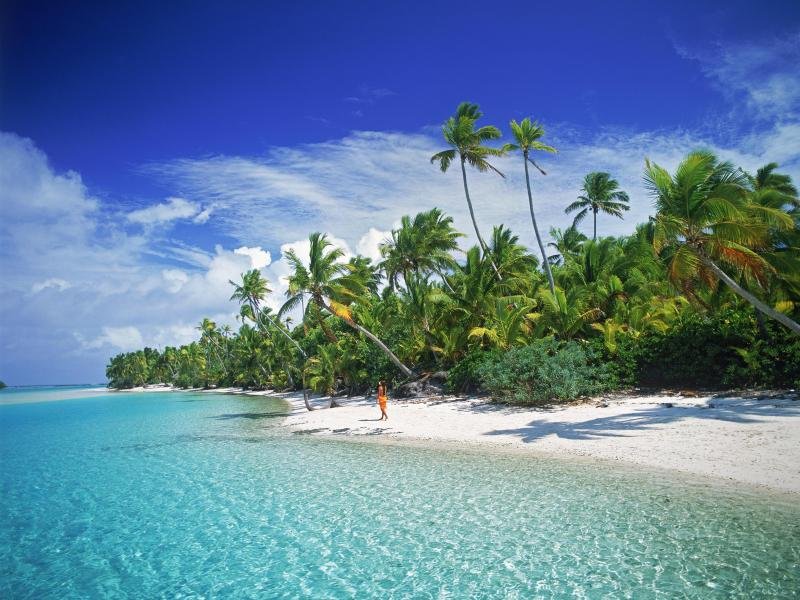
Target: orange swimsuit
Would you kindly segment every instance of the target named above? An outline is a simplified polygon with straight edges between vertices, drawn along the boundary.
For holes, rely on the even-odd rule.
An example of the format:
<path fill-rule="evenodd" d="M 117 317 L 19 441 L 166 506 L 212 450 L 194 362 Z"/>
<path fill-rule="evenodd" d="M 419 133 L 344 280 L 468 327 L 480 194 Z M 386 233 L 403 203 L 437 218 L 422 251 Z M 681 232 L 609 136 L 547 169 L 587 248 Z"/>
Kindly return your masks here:
<path fill-rule="evenodd" d="M 381 409 L 385 410 L 387 403 L 387 395 L 386 397 L 385 392 L 383 393 L 379 393 L 378 396 L 378 403 Z"/>

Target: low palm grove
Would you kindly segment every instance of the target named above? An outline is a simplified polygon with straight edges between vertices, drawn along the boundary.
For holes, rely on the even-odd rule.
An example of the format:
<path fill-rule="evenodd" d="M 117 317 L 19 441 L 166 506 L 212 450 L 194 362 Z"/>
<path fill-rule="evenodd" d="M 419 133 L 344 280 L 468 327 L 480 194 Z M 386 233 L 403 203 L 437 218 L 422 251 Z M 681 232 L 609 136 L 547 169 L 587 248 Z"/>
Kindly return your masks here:
<path fill-rule="evenodd" d="M 322 233 L 311 233 L 309 256 L 285 255 L 292 268 L 285 305 L 276 313 L 263 304 L 270 285 L 256 269 L 232 283 L 232 299 L 240 304 L 238 332 L 205 319 L 198 327 L 198 340 L 185 346 L 117 354 L 106 367 L 110 386 L 122 388 L 164 382 L 183 387 L 239 386 L 252 389 L 311 390 L 331 395 L 366 391 L 381 377 L 397 384 L 438 373 L 452 392 L 486 391 L 499 400 L 528 403 L 567 399 L 633 385 L 685 387 L 791 387 L 800 385 L 800 200 L 792 182 L 773 162 L 751 174 L 702 150 L 690 153 L 672 173 L 646 160 L 643 173 L 656 213 L 627 237 L 602 236 L 602 219 L 622 218 L 631 201 L 610 173 L 588 173 L 577 199 L 564 210 L 575 219 L 569 228 L 549 230 L 552 241 L 545 246 L 536 218 L 531 178 L 546 175 L 536 161 L 536 153 L 557 151 L 543 142 L 544 128 L 528 119 L 510 122 L 513 143 L 488 145 L 503 136 L 496 127 L 478 124 L 482 115 L 477 105 L 463 102 L 442 129 L 449 147 L 431 158 L 443 171 L 459 167 L 468 211 L 478 245 L 462 249 L 451 217 L 436 209 L 406 217 L 381 247 L 381 263 L 359 256 L 347 261 Z M 483 233 L 469 189 L 468 173 L 505 176 L 490 163 L 493 157 L 515 152 L 527 184 L 527 196 L 506 201 L 528 202 L 531 220 L 529 230 L 513 232 L 502 225 Z M 584 218 L 592 220 L 591 240 L 575 228 Z"/>

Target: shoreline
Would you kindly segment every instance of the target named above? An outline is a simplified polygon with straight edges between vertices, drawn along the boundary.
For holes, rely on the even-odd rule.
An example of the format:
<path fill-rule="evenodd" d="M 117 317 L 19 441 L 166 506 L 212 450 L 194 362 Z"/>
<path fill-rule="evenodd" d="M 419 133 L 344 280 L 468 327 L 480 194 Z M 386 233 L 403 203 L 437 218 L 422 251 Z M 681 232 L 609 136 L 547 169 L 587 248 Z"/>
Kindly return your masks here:
<path fill-rule="evenodd" d="M 443 397 L 411 402 L 389 401 L 390 421 L 380 422 L 374 400 L 361 397 L 348 400 L 336 399 L 344 404 L 334 410 L 305 411 L 300 394 L 287 396 L 292 411 L 283 424 L 292 432 L 342 440 L 446 447 L 476 451 L 501 451 L 521 455 L 600 461 L 608 465 L 628 466 L 714 479 L 724 485 L 743 485 L 750 489 L 800 494 L 800 402 L 796 395 L 739 395 L 715 396 L 618 395 L 591 402 L 533 409 L 491 404 L 484 399 Z"/>
<path fill-rule="evenodd" d="M 547 408 L 528 408 L 490 403 L 486 398 L 441 396 L 410 400 L 389 400 L 389 421 L 381 422 L 374 398 L 357 397 L 336 399 L 342 405 L 332 410 L 327 408 L 329 397 L 316 395 L 311 401 L 316 410 L 306 411 L 301 392 L 250 391 L 238 388 L 186 389 L 162 385 L 108 392 L 132 393 L 173 391 L 277 398 L 286 401 L 288 412 L 282 424 L 289 432 L 346 441 L 438 447 L 479 452 L 507 452 L 517 455 L 573 460 L 599 461 L 609 466 L 641 468 L 714 479 L 718 484 L 800 495 L 800 396 L 792 391 L 779 393 L 764 392 L 690 395 L 670 394 L 616 394 L 576 404 L 555 405 Z"/>

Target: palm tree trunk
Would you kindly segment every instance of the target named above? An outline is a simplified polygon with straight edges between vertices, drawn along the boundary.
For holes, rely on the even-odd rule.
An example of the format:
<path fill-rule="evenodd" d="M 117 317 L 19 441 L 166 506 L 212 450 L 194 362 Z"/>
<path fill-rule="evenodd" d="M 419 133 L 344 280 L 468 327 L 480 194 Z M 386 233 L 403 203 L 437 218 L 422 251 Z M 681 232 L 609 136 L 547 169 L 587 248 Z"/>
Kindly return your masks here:
<path fill-rule="evenodd" d="M 267 314 L 267 318 L 271 321 L 273 325 L 277 327 L 281 332 L 300 352 L 304 359 L 308 358 L 305 352 L 296 340 L 295 340 L 285 331 L 273 322 L 271 318 Z M 304 368 L 303 371 L 303 394 L 305 406 L 309 411 L 313 410 L 309 403 L 305 383 L 305 379 Z M 256 303 L 255 310 L 258 310 L 258 306 Z"/>
<path fill-rule="evenodd" d="M 503 280 L 498 269 L 490 255 L 487 247 L 479 231 L 469 193 L 464 159 L 462 157 L 461 161 L 461 165 L 463 184 L 466 198 L 472 223 L 480 246 L 484 256 L 488 258 L 499 280 Z"/>
<path fill-rule="evenodd" d="M 543 265 L 548 281 L 551 293 L 555 295 L 555 288 L 552 274 L 538 228 L 533 205 L 531 187 L 529 176 L 528 159 L 527 151 L 523 155 L 528 198 L 531 217 L 536 238 L 543 260 Z"/>
<path fill-rule="evenodd" d="M 709 258 L 701 255 L 701 261 L 738 295 L 754 306 L 758 310 L 787 327 L 800 336 L 800 325 L 785 315 L 767 305 L 739 285 Z"/>
<path fill-rule="evenodd" d="M 596 223 L 597 217 L 597 210 L 593 209 L 593 221 L 594 225 L 593 230 L 593 241 L 596 241 L 597 231 Z"/>
<path fill-rule="evenodd" d="M 370 339 L 391 361 L 406 377 L 416 379 L 417 375 L 399 360 L 395 354 L 377 337 L 365 328 L 349 318 L 338 314 L 332 308 L 323 302 L 323 305 L 331 314 L 339 316 L 352 328 L 360 332 Z"/>
<path fill-rule="evenodd" d="M 331 329 L 325 322 L 324 317 L 321 311 L 323 308 L 327 308 L 322 298 L 312 296 L 313 300 L 317 306 L 317 321 L 329 342 L 334 344 L 338 342 L 338 339 Z M 332 312 L 331 314 L 336 314 Z"/>
<path fill-rule="evenodd" d="M 439 276 L 446 287 L 451 294 L 455 294 L 456 293 L 446 278 L 444 273 L 439 269 L 434 269 L 434 272 Z"/>

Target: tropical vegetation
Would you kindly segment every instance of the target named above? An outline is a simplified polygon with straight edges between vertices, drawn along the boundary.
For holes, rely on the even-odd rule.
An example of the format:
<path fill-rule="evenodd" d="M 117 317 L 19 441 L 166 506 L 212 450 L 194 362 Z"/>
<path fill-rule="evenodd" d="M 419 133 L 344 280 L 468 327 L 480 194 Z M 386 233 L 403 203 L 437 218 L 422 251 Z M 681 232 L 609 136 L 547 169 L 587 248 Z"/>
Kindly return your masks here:
<path fill-rule="evenodd" d="M 381 261 L 345 256 L 324 233 L 310 233 L 307 257 L 288 250 L 284 255 L 291 268 L 285 300 L 277 312 L 266 305 L 270 284 L 259 270 L 251 270 L 232 283 L 232 300 L 239 302 L 238 331 L 205 319 L 198 326 L 198 340 L 184 346 L 142 350 L 113 356 L 106 371 L 113 388 L 166 382 L 183 387 L 237 386 L 254 389 L 312 390 L 332 396 L 364 392 L 382 378 L 398 383 L 445 370 L 449 389 L 456 393 L 482 389 L 499 399 L 525 404 L 572 398 L 628 386 L 787 387 L 800 385 L 800 201 L 792 180 L 771 162 L 752 174 L 705 151 L 690 152 L 672 173 L 647 159 L 642 173 L 650 196 L 631 199 L 609 172 L 588 173 L 567 212 L 578 211 L 570 227 L 549 229 L 549 242 L 541 237 L 531 177 L 545 174 L 531 153 L 556 151 L 542 142 L 544 127 L 528 118 L 511 122 L 512 143 L 502 143 L 499 128 L 475 123 L 483 116 L 477 105 L 463 102 L 442 129 L 449 148 L 431 157 L 444 172 L 458 159 L 468 212 L 478 244 L 463 248 L 452 218 L 436 208 L 404 217 L 380 247 Z M 488 160 L 513 151 L 521 155 L 523 166 L 513 177 L 525 178 L 531 227 L 481 226 L 468 185 L 467 168 L 501 174 Z M 632 202 L 653 204 L 654 216 L 623 237 L 597 235 L 597 213 L 623 218 Z M 590 213 L 594 219 L 591 240 L 577 228 Z"/>

